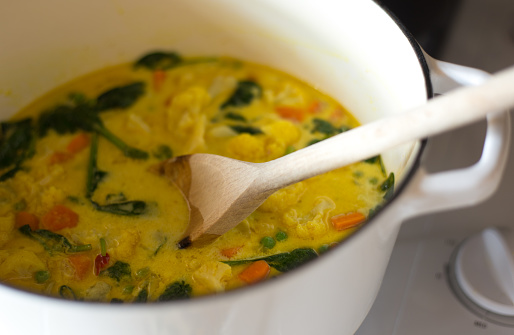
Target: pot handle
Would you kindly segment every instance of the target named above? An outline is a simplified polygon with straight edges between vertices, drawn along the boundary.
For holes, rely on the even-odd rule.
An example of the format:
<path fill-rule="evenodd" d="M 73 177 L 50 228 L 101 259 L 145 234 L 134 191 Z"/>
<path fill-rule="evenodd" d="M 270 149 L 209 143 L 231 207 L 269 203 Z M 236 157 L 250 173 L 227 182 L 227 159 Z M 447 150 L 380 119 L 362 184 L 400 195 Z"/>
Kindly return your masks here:
<path fill-rule="evenodd" d="M 510 118 L 508 110 L 488 115 L 487 120 L 487 127 L 485 140 L 480 160 L 473 165 L 465 168 L 430 174 L 421 166 L 405 190 L 399 195 L 401 206 L 400 212 L 403 219 L 434 212 L 475 205 L 485 200 L 495 192 L 501 180 L 508 156 L 510 143 Z M 425 57 L 430 71 L 430 77 L 436 94 L 442 94 L 460 86 L 478 85 L 487 79 L 489 74 L 480 70 L 444 62 L 434 59 L 425 53 Z"/>

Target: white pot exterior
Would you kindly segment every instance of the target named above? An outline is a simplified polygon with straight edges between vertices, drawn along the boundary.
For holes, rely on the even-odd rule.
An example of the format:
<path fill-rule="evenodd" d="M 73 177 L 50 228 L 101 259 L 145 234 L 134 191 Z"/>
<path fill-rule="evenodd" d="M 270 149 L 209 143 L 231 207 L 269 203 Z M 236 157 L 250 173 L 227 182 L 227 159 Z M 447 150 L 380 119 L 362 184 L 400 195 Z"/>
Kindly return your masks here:
<path fill-rule="evenodd" d="M 106 66 L 131 61 L 149 51 L 160 49 L 176 51 L 185 55 L 227 55 L 266 64 L 297 76 L 337 99 L 363 122 L 423 104 L 427 98 L 426 78 L 415 49 L 395 22 L 375 2 L 364 0 L 319 0 L 313 1 L 275 0 L 214 0 L 88 1 L 50 0 L 37 2 L 26 0 L 12 1 L 0 0 L 0 119 L 5 119 L 32 100 L 54 87 L 81 75 Z M 401 221 L 406 217 L 417 213 L 430 192 L 424 187 L 425 175 L 420 171 L 397 199 L 357 234 L 316 261 L 274 280 L 252 287 L 223 294 L 174 303 L 139 305 L 115 305 L 71 302 L 27 293 L 0 284 L 0 333 L 5 334 L 125 334 L 246 334 L 352 334 L 364 319 L 378 291 Z M 411 143 L 384 154 L 386 166 L 403 180 L 416 160 L 420 143 Z M 488 159 L 493 166 L 486 172 L 500 174 L 505 160 L 502 155 Z M 503 129 L 499 144 L 508 139 L 508 129 Z M 439 208 L 432 204 L 427 210 Z"/>

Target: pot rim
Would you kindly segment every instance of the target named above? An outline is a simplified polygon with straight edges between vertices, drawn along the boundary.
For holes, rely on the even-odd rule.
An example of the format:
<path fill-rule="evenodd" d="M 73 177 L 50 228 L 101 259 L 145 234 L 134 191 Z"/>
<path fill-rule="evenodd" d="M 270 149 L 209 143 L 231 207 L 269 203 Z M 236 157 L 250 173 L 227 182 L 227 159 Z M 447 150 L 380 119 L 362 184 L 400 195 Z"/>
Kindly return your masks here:
<path fill-rule="evenodd" d="M 35 292 L 31 292 L 9 284 L 0 283 L 0 287 L 15 293 L 21 294 L 30 299 L 41 299 L 47 302 L 53 301 L 58 304 L 74 304 L 74 307 L 87 308 L 93 304 L 96 308 L 104 308 L 109 309 L 122 308 L 134 310 L 138 310 L 142 307 L 146 309 L 161 308 L 165 306 L 176 306 L 184 304 L 192 304 L 201 303 L 208 301 L 233 298 L 235 296 L 258 290 L 262 290 L 278 281 L 287 280 L 291 275 L 300 271 L 305 271 L 315 263 L 319 262 L 319 259 L 314 262 L 310 261 L 295 269 L 276 277 L 272 280 L 267 280 L 255 285 L 245 286 L 224 292 L 221 294 L 209 294 L 187 299 L 164 302 L 153 302 L 149 304 L 117 304 L 117 308 L 106 302 L 85 301 L 78 301 L 68 300 Z M 339 243 L 319 257 L 327 258 L 327 256 L 339 251 L 347 244 L 349 240 L 354 239 L 368 229 L 370 225 L 374 224 L 381 215 L 385 209 L 393 204 L 419 169 L 421 162 L 421 158 L 427 143 L 427 139 L 424 139 L 419 141 L 421 144 L 411 167 L 405 174 L 405 177 L 397 187 L 392 197 L 385 205 L 378 209 L 375 215 L 359 229 L 343 240 L 344 243 Z M 430 78 L 430 70 L 428 63 L 420 46 L 412 34 L 398 18 L 395 14 L 390 11 L 387 7 L 378 0 L 371 0 L 383 10 L 400 29 L 410 44 L 417 58 L 425 80 L 425 85 L 427 100 L 433 97 L 433 87 Z"/>

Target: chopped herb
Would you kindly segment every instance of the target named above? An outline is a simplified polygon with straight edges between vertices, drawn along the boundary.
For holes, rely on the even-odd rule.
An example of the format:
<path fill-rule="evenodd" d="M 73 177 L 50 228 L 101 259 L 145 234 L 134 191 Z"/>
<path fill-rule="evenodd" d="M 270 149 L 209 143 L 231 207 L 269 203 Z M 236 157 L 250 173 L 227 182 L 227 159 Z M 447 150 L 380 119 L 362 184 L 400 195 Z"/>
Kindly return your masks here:
<path fill-rule="evenodd" d="M 182 62 L 181 58 L 177 53 L 173 52 L 168 52 L 156 51 L 158 52 L 153 52 L 146 55 L 141 58 L 135 63 L 135 67 L 143 67 L 149 70 L 166 70 L 171 68 L 177 65 Z"/>
<path fill-rule="evenodd" d="M 240 134 L 243 133 L 247 133 L 253 135 L 262 134 L 263 132 L 258 128 L 249 126 L 233 125 L 229 127 L 231 128 L 231 129 Z"/>
<path fill-rule="evenodd" d="M 289 252 L 277 254 L 265 257 L 251 259 L 230 261 L 222 261 L 231 266 L 239 265 L 248 263 L 260 260 L 264 260 L 272 267 L 282 272 L 286 272 L 291 270 L 317 257 L 318 255 L 313 249 L 307 248 L 300 248 Z"/>
<path fill-rule="evenodd" d="M 163 144 L 161 146 L 160 144 L 154 152 L 153 151 L 153 156 L 158 159 L 161 160 L 169 159 L 169 158 L 173 157 L 173 152 L 171 148 L 167 145 Z"/>
<path fill-rule="evenodd" d="M 265 236 L 260 240 L 260 244 L 266 249 L 271 249 L 276 245 L 276 241 L 271 237 L 269 236 Z"/>
<path fill-rule="evenodd" d="M 283 231 L 280 231 L 275 235 L 275 239 L 280 242 L 281 241 L 283 241 L 287 239 L 288 237 L 287 233 Z"/>
<path fill-rule="evenodd" d="M 243 107 L 251 104 L 254 99 L 259 98 L 262 94 L 262 89 L 259 84 L 254 81 L 248 80 L 243 81 L 239 81 L 237 85 L 236 89 L 232 95 L 221 105 L 221 109 L 224 109 L 228 107 Z"/>
<path fill-rule="evenodd" d="M 231 112 L 229 112 L 225 114 L 225 118 L 233 120 L 238 121 L 246 122 L 247 121 L 245 117 L 240 114 L 235 113 Z"/>
<path fill-rule="evenodd" d="M 192 290 L 191 286 L 184 281 L 177 281 L 167 286 L 163 293 L 159 296 L 158 301 L 169 301 L 173 300 L 186 299 L 190 298 Z"/>
<path fill-rule="evenodd" d="M 100 272 L 100 275 L 105 275 L 119 282 L 120 282 L 120 280 L 126 277 L 130 277 L 131 275 L 131 269 L 129 264 L 121 261 L 116 261 L 112 266 Z"/>
<path fill-rule="evenodd" d="M 165 237 L 163 242 L 159 245 L 153 254 L 153 256 L 156 256 L 158 253 L 167 242 L 168 238 L 166 237 Z"/>
<path fill-rule="evenodd" d="M 103 93 L 97 97 L 96 102 L 96 108 L 99 112 L 112 109 L 125 109 L 133 105 L 144 93 L 145 86 L 143 82 L 136 82 L 123 86 L 113 88 Z"/>
<path fill-rule="evenodd" d="M 142 289 L 141 290 L 136 297 L 134 301 L 134 303 L 146 303 L 148 298 L 148 288 L 146 287 Z"/>
<path fill-rule="evenodd" d="M 69 286 L 63 285 L 59 288 L 59 293 L 61 297 L 66 299 L 73 300 L 77 300 L 77 298 L 74 292 Z"/>
<path fill-rule="evenodd" d="M 81 252 L 84 251 L 88 251 L 92 249 L 91 244 L 83 245 L 75 245 L 71 244 L 67 238 L 59 234 L 57 234 L 48 230 L 41 229 L 33 231 L 28 224 L 23 226 L 18 229 L 23 234 L 36 240 L 51 254 L 54 252 L 71 253 Z"/>
<path fill-rule="evenodd" d="M 107 172 L 99 170 L 97 167 L 98 138 L 98 134 L 94 133 L 91 140 L 90 157 L 89 157 L 87 174 L 86 189 L 86 198 L 90 199 L 92 196 L 98 185 L 103 179 L 107 174 Z"/>
<path fill-rule="evenodd" d="M 34 279 L 35 279 L 37 283 L 41 284 L 46 282 L 50 277 L 50 272 L 48 271 L 37 271 L 34 275 Z"/>
<path fill-rule="evenodd" d="M 390 173 L 388 178 L 380 185 L 379 189 L 382 191 L 386 192 L 384 195 L 384 200 L 389 200 L 392 198 L 394 191 L 394 186 L 395 180 L 394 173 Z"/>

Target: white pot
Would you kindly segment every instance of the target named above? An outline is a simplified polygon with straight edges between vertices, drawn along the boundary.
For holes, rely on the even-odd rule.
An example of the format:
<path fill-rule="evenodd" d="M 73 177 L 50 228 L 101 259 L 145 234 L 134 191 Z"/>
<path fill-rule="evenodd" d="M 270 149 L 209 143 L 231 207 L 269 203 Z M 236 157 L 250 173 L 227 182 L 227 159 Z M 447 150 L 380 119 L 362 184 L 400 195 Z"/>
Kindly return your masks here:
<path fill-rule="evenodd" d="M 138 1 L 2 0 L 0 7 L 0 118 L 4 119 L 45 92 L 78 76 L 109 65 L 131 61 L 149 51 L 160 49 L 177 51 L 185 55 L 227 55 L 266 64 L 297 76 L 339 100 L 363 123 L 422 104 L 435 92 L 441 93 L 462 83 L 473 84 L 482 81 L 486 73 L 436 61 L 424 54 L 414 40 L 375 2 L 368 0 L 246 0 L 158 0 Z M 66 301 L 25 292 L 0 284 L 0 333 L 9 335 L 22 334 L 125 334 L 257 334 L 351 334 L 357 329 L 371 306 L 379 288 L 401 222 L 410 216 L 474 204 L 488 197 L 496 189 L 505 165 L 510 133 L 508 114 L 490 116 L 482 159 L 471 168 L 428 175 L 420 164 L 423 142 L 411 143 L 383 154 L 388 170 L 395 172 L 400 183 L 395 199 L 362 229 L 340 245 L 318 259 L 277 279 L 236 291 L 184 301 L 143 305 L 115 305 Z"/>

